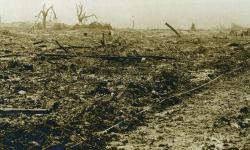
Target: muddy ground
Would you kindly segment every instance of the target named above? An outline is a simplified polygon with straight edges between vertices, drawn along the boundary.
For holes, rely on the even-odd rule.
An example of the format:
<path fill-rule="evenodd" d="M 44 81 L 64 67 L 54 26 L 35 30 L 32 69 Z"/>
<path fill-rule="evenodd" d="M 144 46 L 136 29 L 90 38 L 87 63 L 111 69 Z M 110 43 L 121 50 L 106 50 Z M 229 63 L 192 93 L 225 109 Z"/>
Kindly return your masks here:
<path fill-rule="evenodd" d="M 178 38 L 168 30 L 115 30 L 111 31 L 87 29 L 34 31 L 12 28 L 1 28 L 0 33 L 0 80 L 0 108 L 0 148 L 5 149 L 124 149 L 223 149 L 229 148 L 249 149 L 249 128 L 250 124 L 249 87 L 249 57 L 250 45 L 248 37 L 231 37 L 224 33 L 216 31 L 199 31 L 193 32 L 181 31 L 182 38 Z M 171 96 L 191 89 L 215 79 L 223 73 L 222 79 L 216 80 L 213 84 L 181 96 L 167 99 Z M 13 112 L 6 113 L 6 108 L 13 109 L 26 109 L 33 110 L 42 109 L 46 111 L 39 114 L 28 112 L 21 113 Z M 225 74 L 236 68 L 240 68 L 232 74 Z M 119 122 L 119 126 L 111 127 Z M 165 56 L 159 58 L 151 56 Z M 145 112 L 145 108 L 152 108 Z"/>
<path fill-rule="evenodd" d="M 249 92 L 250 85 L 249 70 L 243 73 L 236 73 L 233 77 L 222 79 L 208 88 L 208 89 L 200 92 L 184 100 L 182 104 L 169 108 L 161 112 L 149 115 L 145 124 L 134 131 L 120 135 L 111 143 L 110 147 L 115 147 L 118 149 L 163 149 L 181 149 L 185 150 L 187 149 L 191 150 L 224 149 L 231 150 L 242 149 L 246 150 L 250 149 L 249 108 L 250 93 Z"/>

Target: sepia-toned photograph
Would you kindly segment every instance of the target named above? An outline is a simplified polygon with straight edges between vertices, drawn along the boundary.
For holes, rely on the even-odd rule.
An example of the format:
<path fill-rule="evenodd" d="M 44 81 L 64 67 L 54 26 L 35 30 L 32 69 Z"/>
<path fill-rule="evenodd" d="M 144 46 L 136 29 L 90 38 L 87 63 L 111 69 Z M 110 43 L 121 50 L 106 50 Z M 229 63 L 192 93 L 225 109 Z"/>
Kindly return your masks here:
<path fill-rule="evenodd" d="M 245 0 L 0 0 L 0 150 L 250 150 L 250 0 Z"/>

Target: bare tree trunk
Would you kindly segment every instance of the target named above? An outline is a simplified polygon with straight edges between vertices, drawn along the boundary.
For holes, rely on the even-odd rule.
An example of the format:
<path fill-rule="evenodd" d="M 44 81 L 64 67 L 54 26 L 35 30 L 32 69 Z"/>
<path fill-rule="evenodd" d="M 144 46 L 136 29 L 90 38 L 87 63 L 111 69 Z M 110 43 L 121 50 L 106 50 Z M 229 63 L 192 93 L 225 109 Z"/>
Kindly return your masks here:
<path fill-rule="evenodd" d="M 46 29 L 46 21 L 47 17 L 45 13 L 43 16 L 42 22 L 43 28 L 44 29 Z"/>
<path fill-rule="evenodd" d="M 80 25 L 83 24 L 83 18 L 80 16 L 78 16 L 78 21 Z"/>
<path fill-rule="evenodd" d="M 42 17 L 42 26 L 44 30 L 46 27 L 47 17 L 50 11 L 53 13 L 54 17 L 54 19 L 57 19 L 56 13 L 55 12 L 53 6 L 50 6 L 50 7 L 46 9 L 45 3 L 43 7 L 43 8 L 39 13 L 37 17 L 38 17 L 37 21 L 35 22 L 37 22 L 41 15 Z"/>

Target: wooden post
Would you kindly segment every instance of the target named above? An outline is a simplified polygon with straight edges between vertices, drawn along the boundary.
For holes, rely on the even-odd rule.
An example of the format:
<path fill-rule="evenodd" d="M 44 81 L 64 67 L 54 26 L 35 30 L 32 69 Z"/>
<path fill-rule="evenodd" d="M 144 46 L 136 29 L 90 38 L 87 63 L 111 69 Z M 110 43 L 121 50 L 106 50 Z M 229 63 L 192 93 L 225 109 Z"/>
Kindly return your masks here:
<path fill-rule="evenodd" d="M 166 22 L 165 25 L 169 27 L 178 37 L 182 37 L 181 36 L 177 31 L 178 30 L 176 30 L 170 25 Z"/>
<path fill-rule="evenodd" d="M 102 46 L 105 46 L 106 42 L 105 41 L 105 33 L 102 33 L 102 38 L 101 42 Z"/>
<path fill-rule="evenodd" d="M 135 23 L 134 16 L 132 16 L 132 20 L 133 18 L 132 23 L 132 29 L 136 28 L 135 27 Z"/>

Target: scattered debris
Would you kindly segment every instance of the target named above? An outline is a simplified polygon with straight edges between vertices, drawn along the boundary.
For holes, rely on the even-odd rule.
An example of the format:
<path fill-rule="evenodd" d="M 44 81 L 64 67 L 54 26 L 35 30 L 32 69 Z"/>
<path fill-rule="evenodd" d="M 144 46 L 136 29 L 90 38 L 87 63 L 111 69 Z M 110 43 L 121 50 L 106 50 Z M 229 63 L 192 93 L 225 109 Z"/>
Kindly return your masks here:
<path fill-rule="evenodd" d="M 22 95 L 26 94 L 26 91 L 22 90 L 20 90 L 19 92 L 18 90 L 18 94 Z"/>

